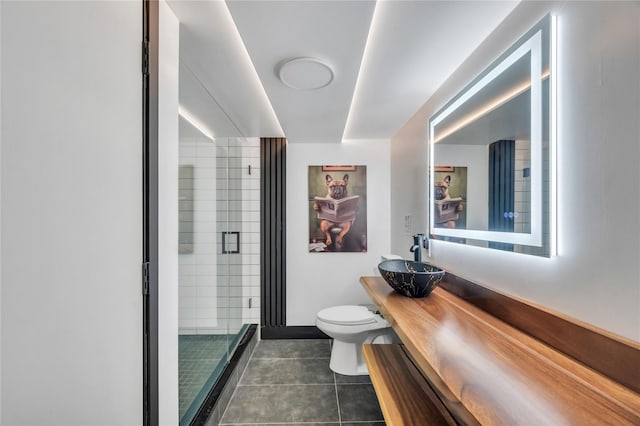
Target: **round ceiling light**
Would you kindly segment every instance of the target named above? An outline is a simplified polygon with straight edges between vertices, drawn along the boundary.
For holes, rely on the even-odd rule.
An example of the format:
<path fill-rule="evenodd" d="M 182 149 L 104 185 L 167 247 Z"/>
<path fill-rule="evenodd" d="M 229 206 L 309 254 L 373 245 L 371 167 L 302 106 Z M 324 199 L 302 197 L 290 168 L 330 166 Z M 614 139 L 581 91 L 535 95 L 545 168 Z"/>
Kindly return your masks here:
<path fill-rule="evenodd" d="M 284 61 L 278 68 L 278 77 L 287 86 L 297 90 L 316 90 L 327 86 L 333 81 L 334 73 L 330 66 L 318 59 L 307 57 L 303 57 Z"/>

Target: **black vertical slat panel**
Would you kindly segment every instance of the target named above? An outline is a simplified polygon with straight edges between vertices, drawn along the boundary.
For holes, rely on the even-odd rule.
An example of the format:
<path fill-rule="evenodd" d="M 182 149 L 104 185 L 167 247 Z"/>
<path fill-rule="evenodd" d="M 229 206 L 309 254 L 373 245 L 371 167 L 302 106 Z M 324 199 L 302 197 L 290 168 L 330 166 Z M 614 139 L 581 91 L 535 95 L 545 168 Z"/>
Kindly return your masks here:
<path fill-rule="evenodd" d="M 508 193 L 509 195 L 509 211 L 515 212 L 515 141 L 512 139 L 508 145 L 508 160 L 507 181 L 509 185 Z M 508 231 L 514 231 L 515 227 L 515 220 L 511 219 L 509 223 Z"/>
<path fill-rule="evenodd" d="M 496 181 L 495 176 L 495 165 L 494 167 L 495 159 L 495 145 L 490 143 L 489 148 L 489 163 L 488 167 L 489 173 L 488 189 L 489 201 L 489 205 L 488 230 L 493 230 L 495 227 L 494 219 L 495 205 L 495 193 L 494 186 Z"/>
<path fill-rule="evenodd" d="M 271 233 L 270 244 L 271 248 L 270 265 L 271 295 L 271 326 L 278 326 L 278 315 L 277 311 L 279 307 L 278 305 L 277 288 L 278 287 L 276 261 L 277 263 L 277 229 L 275 226 L 277 219 L 277 199 L 275 199 L 277 182 L 277 141 L 272 138 L 270 142 L 271 185 L 270 187 L 271 209 L 271 214 L 270 223 Z"/>
<path fill-rule="evenodd" d="M 278 218 L 275 214 L 276 204 L 279 201 L 274 198 L 274 185 L 276 184 L 275 175 L 276 170 L 275 165 L 275 144 L 273 138 L 269 138 L 269 178 L 270 182 L 269 189 L 269 235 L 269 247 L 270 251 L 269 262 L 269 303 L 270 307 L 269 318 L 270 320 L 269 325 L 273 327 L 278 325 L 278 319 L 276 311 L 277 307 L 277 296 L 276 266 L 275 264 L 276 254 L 274 243 L 276 235 L 273 231 L 273 222 Z"/>
<path fill-rule="evenodd" d="M 505 195 L 503 189 L 506 190 L 504 180 L 504 171 L 505 167 L 504 160 L 504 144 L 498 144 L 496 151 L 496 165 L 497 163 L 496 172 L 496 214 L 495 218 L 496 222 L 496 230 L 500 231 L 504 230 L 504 221 L 502 213 L 504 212 L 505 203 L 504 198 Z"/>
<path fill-rule="evenodd" d="M 267 277 L 267 281 L 269 288 L 269 319 L 268 324 L 271 328 L 277 325 L 275 318 L 275 310 L 273 305 L 274 301 L 274 295 L 276 283 L 273 277 L 273 257 L 275 254 L 273 251 L 273 206 L 274 202 L 273 197 L 273 142 L 270 137 L 267 141 L 268 145 L 267 146 L 268 155 L 267 170 L 268 174 L 267 183 L 268 183 L 267 216 L 269 232 L 267 238 L 269 239 L 267 243 L 269 252 L 269 256 L 267 266 L 268 270 Z"/>
<path fill-rule="evenodd" d="M 268 245 L 268 241 L 269 223 L 267 218 L 268 200 L 268 171 L 267 160 L 268 162 L 267 142 L 261 138 L 261 186 L 263 190 L 261 193 L 261 220 L 263 224 L 263 232 L 261 236 L 262 245 L 261 248 L 261 296 L 262 312 L 261 321 L 263 326 L 267 325 L 267 320 L 269 308 L 265 302 L 268 300 L 268 281 L 266 278 L 268 269 L 266 260 L 269 254 Z"/>
<path fill-rule="evenodd" d="M 261 235 L 261 250 L 262 255 L 261 270 L 261 291 L 262 301 L 261 316 L 262 326 L 268 328 L 284 327 L 286 323 L 286 281 L 285 277 L 286 255 L 285 209 L 286 205 L 286 140 L 282 138 L 261 138 Z"/>
<path fill-rule="evenodd" d="M 266 314 L 266 307 L 264 302 L 266 299 L 265 284 L 266 286 L 265 273 L 265 265 L 264 258 L 266 251 L 266 239 L 265 237 L 267 229 L 265 218 L 265 203 L 266 199 L 265 194 L 265 183 L 266 179 L 265 172 L 266 168 L 265 163 L 265 145 L 262 139 L 260 141 L 260 251 L 262 258 L 260 264 L 260 283 L 261 317 L 262 324 L 264 325 Z"/>
<path fill-rule="evenodd" d="M 275 179 L 276 183 L 274 188 L 276 201 L 275 208 L 275 218 L 274 225 L 276 233 L 275 236 L 275 250 L 277 253 L 281 253 L 282 242 L 281 239 L 281 229 L 280 220 L 282 212 L 281 205 L 281 187 L 282 183 L 281 176 L 281 159 L 280 155 L 281 149 L 281 141 L 277 140 L 275 144 L 276 156 L 274 159 L 276 165 L 275 170 L 276 174 Z M 282 296 L 281 286 L 277 286 L 276 291 L 277 296 L 276 299 L 276 314 L 278 325 L 284 325 L 282 322 Z M 281 255 L 274 259 L 275 266 L 274 270 L 275 281 L 278 283 L 282 282 L 280 262 Z"/>
<path fill-rule="evenodd" d="M 504 211 L 513 213 L 514 209 L 513 202 L 513 172 L 512 174 L 513 166 L 512 143 L 505 143 L 503 148 L 504 162 L 503 172 L 504 174 L 504 185 L 505 189 L 504 194 Z M 513 231 L 514 225 L 513 218 L 503 218 L 504 231 Z"/>
<path fill-rule="evenodd" d="M 502 195 L 502 212 L 513 212 L 513 209 L 509 203 L 512 198 L 510 181 L 511 181 L 510 173 L 512 160 L 509 154 L 509 141 L 502 143 L 501 152 L 501 160 L 502 165 L 501 169 Z M 503 214 L 501 217 L 502 227 L 504 231 L 510 230 L 513 221 L 508 218 L 505 218 Z"/>
<path fill-rule="evenodd" d="M 490 173 L 489 190 L 489 230 L 508 232 L 514 230 L 514 222 L 513 218 L 503 216 L 507 212 L 513 212 L 515 207 L 514 205 L 515 155 L 515 140 L 501 140 L 493 143 L 489 146 L 489 169 Z M 513 250 L 513 244 L 495 243 L 489 243 L 490 247 L 506 250 Z"/>
<path fill-rule="evenodd" d="M 281 209 L 282 213 L 280 219 L 281 251 L 280 261 L 281 279 L 283 284 L 281 287 L 281 303 L 280 306 L 284 307 L 281 311 L 281 323 L 286 326 L 286 247 L 286 170 L 286 139 L 281 138 L 281 201 Z"/>
<path fill-rule="evenodd" d="M 271 192 L 271 168 L 270 161 L 271 155 L 270 146 L 271 142 L 269 137 L 262 140 L 264 156 L 265 182 L 264 181 L 265 191 L 262 195 L 264 206 L 265 233 L 264 238 L 265 242 L 264 246 L 263 261 L 265 268 L 265 273 L 263 278 L 264 282 L 265 297 L 262 302 L 265 307 L 265 315 L 263 319 L 263 326 L 272 327 L 272 322 L 271 313 L 272 309 L 271 304 L 271 287 L 272 283 L 270 277 L 270 270 L 271 248 L 270 244 L 271 240 Z"/>
<path fill-rule="evenodd" d="M 490 172 L 489 191 L 489 230 L 502 231 L 513 231 L 513 219 L 503 217 L 505 212 L 513 212 L 514 208 L 514 186 L 515 170 L 514 166 L 515 156 L 515 142 L 512 140 L 501 140 L 491 144 L 489 148 L 489 168 Z"/>
<path fill-rule="evenodd" d="M 278 315 L 279 302 L 278 297 L 277 264 L 277 230 L 276 226 L 277 220 L 277 187 L 278 183 L 277 144 L 278 142 L 276 138 L 270 138 L 271 181 L 270 193 L 271 201 L 271 238 L 270 242 L 272 254 L 270 260 L 271 299 L 270 301 L 271 307 L 271 322 L 272 326 L 279 326 Z"/>

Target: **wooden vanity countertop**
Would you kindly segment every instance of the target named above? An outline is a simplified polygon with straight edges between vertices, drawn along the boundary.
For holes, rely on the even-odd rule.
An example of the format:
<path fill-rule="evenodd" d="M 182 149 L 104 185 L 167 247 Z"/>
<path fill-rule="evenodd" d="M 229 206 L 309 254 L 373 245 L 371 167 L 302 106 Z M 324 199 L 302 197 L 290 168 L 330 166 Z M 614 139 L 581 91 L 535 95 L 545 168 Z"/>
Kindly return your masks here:
<path fill-rule="evenodd" d="M 441 288 L 436 288 L 427 298 L 413 299 L 394 292 L 381 277 L 361 277 L 360 281 L 382 314 L 399 336 L 416 365 L 445 398 L 452 396 L 481 424 L 530 425 L 560 425 L 567 424 L 590 425 L 640 425 L 640 394 L 626 387 L 502 321 Z"/>

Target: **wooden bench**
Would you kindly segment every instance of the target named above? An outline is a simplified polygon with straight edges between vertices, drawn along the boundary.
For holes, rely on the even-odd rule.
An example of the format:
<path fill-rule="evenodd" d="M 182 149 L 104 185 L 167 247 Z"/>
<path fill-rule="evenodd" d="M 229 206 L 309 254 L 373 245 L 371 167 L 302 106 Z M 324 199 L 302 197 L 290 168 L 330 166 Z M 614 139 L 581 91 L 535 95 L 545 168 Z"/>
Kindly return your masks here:
<path fill-rule="evenodd" d="M 363 350 L 386 422 L 391 425 L 467 424 L 550 425 L 570 424 L 625 425 L 640 425 L 640 384 L 635 378 L 640 365 L 640 344 L 610 337 L 612 347 L 625 347 L 610 353 L 614 363 L 627 364 L 621 372 L 628 371 L 620 381 L 610 377 L 620 374 L 616 369 L 609 375 L 565 353 L 524 331 L 516 328 L 484 310 L 441 288 L 436 289 L 428 298 L 411 299 L 394 292 L 380 277 L 364 277 L 360 280 L 374 302 L 402 340 L 403 345 L 368 345 Z M 416 401 L 427 405 L 422 408 Z"/>

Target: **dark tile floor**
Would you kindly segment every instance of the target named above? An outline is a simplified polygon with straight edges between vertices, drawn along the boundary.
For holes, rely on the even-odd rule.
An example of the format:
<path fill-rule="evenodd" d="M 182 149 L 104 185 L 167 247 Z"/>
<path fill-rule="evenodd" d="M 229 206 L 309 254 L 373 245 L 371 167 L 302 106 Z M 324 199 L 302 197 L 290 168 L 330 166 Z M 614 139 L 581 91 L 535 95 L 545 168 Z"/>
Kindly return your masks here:
<path fill-rule="evenodd" d="M 384 426 L 384 422 L 373 387 L 368 376 L 345 376 L 334 373 L 329 369 L 330 347 L 330 340 L 266 340 L 259 343 L 220 422 L 221 425 L 284 425 L 365 426 L 369 425 Z"/>

